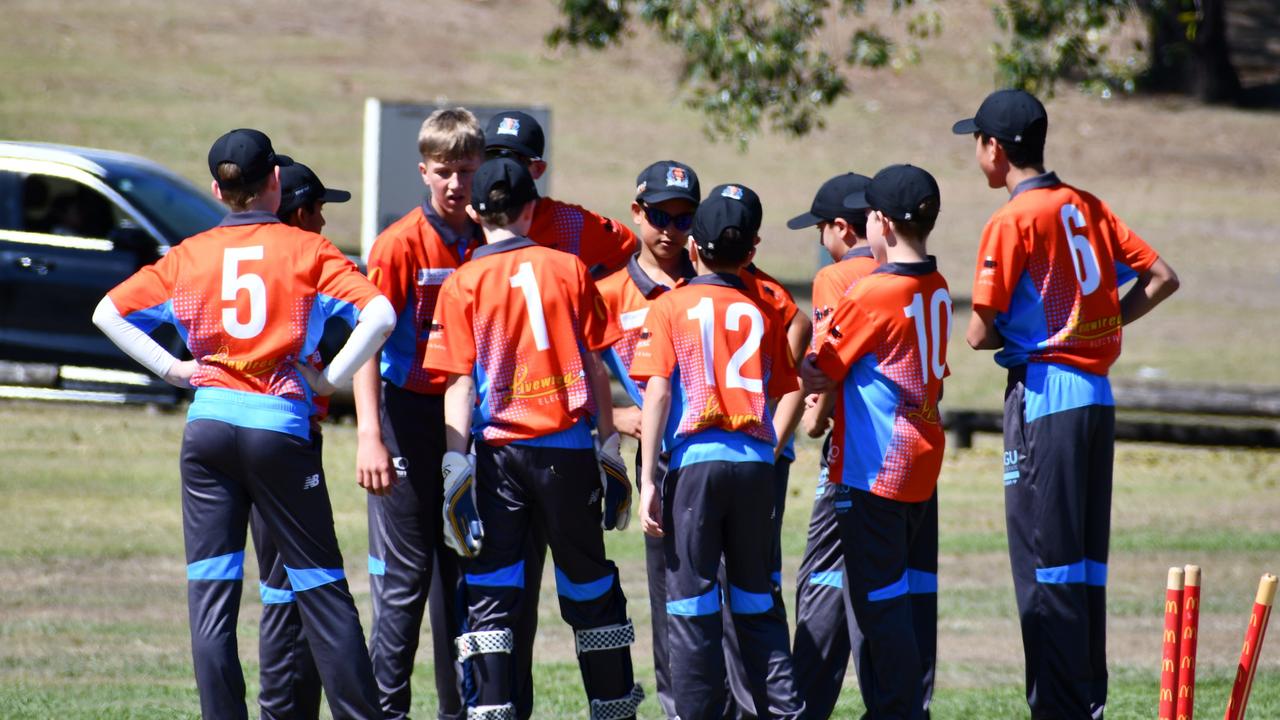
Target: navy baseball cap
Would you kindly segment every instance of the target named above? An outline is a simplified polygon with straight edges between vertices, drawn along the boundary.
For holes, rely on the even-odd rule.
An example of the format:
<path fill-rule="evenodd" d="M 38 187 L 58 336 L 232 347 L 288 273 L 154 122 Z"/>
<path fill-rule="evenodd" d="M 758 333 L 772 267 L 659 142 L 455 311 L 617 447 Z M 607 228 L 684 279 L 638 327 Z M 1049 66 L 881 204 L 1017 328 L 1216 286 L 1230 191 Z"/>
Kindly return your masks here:
<path fill-rule="evenodd" d="M 1028 92 L 1016 89 L 1003 89 L 991 93 L 982 103 L 974 117 L 955 122 L 952 129 L 955 134 L 971 134 L 977 131 L 1005 142 L 1032 145 L 1042 145 L 1046 137 L 1048 121 L 1046 110 L 1040 101 Z"/>
<path fill-rule="evenodd" d="M 940 206 L 940 190 L 933 176 L 923 169 L 906 164 L 888 166 L 877 173 L 864 190 L 855 192 L 846 197 L 843 204 L 848 208 L 870 208 L 881 212 L 892 219 L 901 221 L 922 220 L 925 213 L 936 213 Z M 930 198 L 938 199 L 936 205 L 928 208 Z"/>
<path fill-rule="evenodd" d="M 520 208 L 527 203 L 539 197 L 533 179 L 528 170 L 522 163 L 510 158 L 492 158 L 484 162 L 478 169 L 473 177 L 471 205 L 480 213 L 504 212 Z M 508 199 L 503 207 L 486 207 L 490 191 L 498 186 L 505 186 L 508 190 Z"/>
<path fill-rule="evenodd" d="M 325 187 L 316 174 L 306 165 L 296 161 L 289 165 L 281 168 L 280 174 L 281 190 L 281 200 L 277 215 L 283 218 L 297 209 L 318 201 L 329 203 L 348 202 L 351 198 L 351 193 L 344 190 L 333 189 Z"/>
<path fill-rule="evenodd" d="M 756 222 L 750 205 L 732 195 L 721 192 L 713 192 L 699 206 L 695 213 L 692 229 L 692 235 L 700 253 L 711 259 L 724 256 L 727 250 L 730 254 L 736 254 L 735 250 L 741 250 L 744 254 L 754 246 Z M 726 248 L 720 238 L 721 233 L 729 228 L 737 228 L 742 231 L 741 242 L 744 247 Z M 729 185 L 723 187 L 742 187 Z"/>
<path fill-rule="evenodd" d="M 259 181 L 271 173 L 276 166 L 285 167 L 293 164 L 293 160 L 287 156 L 276 154 L 268 136 L 256 129 L 235 129 L 223 135 L 214 142 L 208 154 L 209 169 L 214 179 L 218 181 L 218 166 L 227 162 L 237 165 L 241 171 L 241 181 L 228 185 L 219 181 L 219 186 L 227 189 L 240 187 Z"/>
<path fill-rule="evenodd" d="M 735 201 L 743 205 L 748 210 L 749 225 L 743 227 L 753 239 L 758 236 L 762 221 L 762 206 L 759 196 L 750 188 L 741 184 L 732 183 L 715 186 L 709 193 L 707 198 L 720 197 Z"/>
<path fill-rule="evenodd" d="M 537 121 L 526 113 L 518 111 L 506 111 L 492 116 L 488 121 L 485 128 L 485 136 L 486 150 L 495 149 L 507 149 L 529 159 L 542 159 L 545 148 L 545 139 L 543 130 Z"/>
<path fill-rule="evenodd" d="M 866 206 L 854 207 L 845 207 L 844 202 L 845 198 L 859 191 L 864 190 L 872 178 L 851 172 L 831 178 L 820 187 L 812 202 L 810 211 L 799 215 L 786 222 L 788 229 L 797 230 L 813 226 L 823 222 L 830 222 L 839 217 L 848 219 L 858 211 L 866 210 Z"/>
<path fill-rule="evenodd" d="M 696 205 L 702 200 L 698 176 L 688 165 L 672 160 L 665 160 L 651 164 L 637 176 L 636 200 L 645 203 L 657 203 L 674 199 L 684 199 Z"/>

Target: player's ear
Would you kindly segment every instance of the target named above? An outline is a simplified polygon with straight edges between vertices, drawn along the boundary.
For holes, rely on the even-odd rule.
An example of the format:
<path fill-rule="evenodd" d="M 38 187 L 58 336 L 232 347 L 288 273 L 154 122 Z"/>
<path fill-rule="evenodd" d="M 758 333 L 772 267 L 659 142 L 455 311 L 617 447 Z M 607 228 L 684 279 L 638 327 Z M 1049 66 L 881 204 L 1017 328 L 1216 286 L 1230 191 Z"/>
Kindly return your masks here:
<path fill-rule="evenodd" d="M 418 167 L 422 181 L 428 187 L 430 187 L 428 176 L 428 170 L 427 166 L 425 162 L 419 162 Z"/>
<path fill-rule="evenodd" d="M 644 210 L 642 205 L 637 201 L 633 200 L 631 206 L 631 210 L 633 217 L 633 221 L 637 226 L 642 225 L 644 219 Z"/>
<path fill-rule="evenodd" d="M 223 201 L 222 192 L 217 180 L 213 180 L 211 183 L 211 189 L 212 195 L 218 200 Z"/>
<path fill-rule="evenodd" d="M 276 165 L 269 176 L 268 183 L 266 187 L 267 191 L 275 191 L 279 189 L 280 185 L 280 166 Z"/>
<path fill-rule="evenodd" d="M 546 160 L 532 160 L 529 164 L 528 168 L 531 176 L 536 182 L 545 173 L 547 166 Z"/>
<path fill-rule="evenodd" d="M 831 223 L 836 229 L 841 238 L 853 232 L 850 224 L 847 219 L 838 217 L 831 221 Z"/>
<path fill-rule="evenodd" d="M 744 267 L 752 262 L 754 257 L 756 253 L 756 249 L 754 246 L 748 253 L 743 263 Z"/>
<path fill-rule="evenodd" d="M 481 220 L 479 214 L 471 204 L 466 204 L 465 209 L 467 215 L 473 222 L 477 224 L 481 224 Z"/>

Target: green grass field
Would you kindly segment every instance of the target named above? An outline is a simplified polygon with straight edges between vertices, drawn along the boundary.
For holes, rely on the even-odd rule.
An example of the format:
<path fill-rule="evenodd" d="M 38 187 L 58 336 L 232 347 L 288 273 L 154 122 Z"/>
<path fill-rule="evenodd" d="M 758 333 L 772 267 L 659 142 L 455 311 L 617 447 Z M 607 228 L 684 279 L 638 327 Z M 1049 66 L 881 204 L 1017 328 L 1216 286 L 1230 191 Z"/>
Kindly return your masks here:
<path fill-rule="evenodd" d="M 854 94 L 829 111 L 828 128 L 802 140 L 763 135 L 745 152 L 702 136 L 699 118 L 681 106 L 672 88 L 679 69 L 670 51 L 641 30 L 626 47 L 595 55 L 547 50 L 540 37 L 553 25 L 553 4 L 547 0 L 498 3 L 421 1 L 266 3 L 236 0 L 201 5 L 157 0 L 6 0 L 2 14 L 12 31 L 0 45 L 0 137 L 103 147 L 145 155 L 206 186 L 205 156 L 211 140 L 230 127 L 262 127 L 286 153 L 312 165 L 329 184 L 358 191 L 354 203 L 327 208 L 327 234 L 346 250 L 357 248 L 363 99 L 544 104 L 553 110 L 552 194 L 625 219 L 637 171 L 654 160 L 672 156 L 696 167 L 705 187 L 733 180 L 758 189 L 766 208 L 760 264 L 779 278 L 807 284 L 818 252 L 814 233 L 786 231 L 785 219 L 806 209 L 819 182 L 849 168 L 867 173 L 892 162 L 911 162 L 933 171 L 943 192 L 943 211 L 930 245 L 958 298 L 968 296 L 977 237 L 1005 194 L 987 189 L 974 163 L 971 140 L 950 135 L 951 122 L 970 115 L 991 86 L 990 44 L 996 33 L 987 3 L 940 2 L 945 30 L 917 65 L 896 71 L 850 73 Z M 135 410 L 0 402 L 0 718 L 171 718 L 197 715 L 187 634 L 176 456 L 182 417 Z M 1184 381 L 1275 384 L 1280 344 L 1280 259 L 1273 231 L 1280 224 L 1273 115 L 1159 98 L 1102 101 L 1077 95 L 1067 84 L 1050 103 L 1049 167 L 1102 197 L 1179 271 L 1184 289 L 1125 334 L 1125 352 L 1112 374 Z M 1128 445 L 1117 451 L 1110 620 L 1113 719 L 1154 717 L 1164 574 L 1169 565 L 1196 561 L 1206 569 L 1199 704 L 1203 718 L 1222 712 L 1258 574 L 1280 566 L 1279 453 Z M 975 449 L 951 452 L 943 473 L 938 718 L 1022 718 L 1021 660 L 1004 539 L 998 442 L 981 437 Z M 353 482 L 354 432 L 341 425 L 329 427 L 326 452 L 338 527 L 358 601 L 368 610 L 364 498 Z M 543 603 L 538 653 L 538 717 L 584 716 L 570 638 L 552 601 Z M 986 353 L 969 352 L 954 332 L 946 406 L 997 407 L 1003 380 Z M 634 654 L 643 683 L 652 692 L 640 535 L 635 528 L 609 538 L 643 637 Z M 784 540 L 788 584 L 803 547 L 817 448 L 804 443 L 793 476 Z M 1272 648 L 1254 692 L 1251 717 L 1280 717 L 1280 648 Z M 256 673 L 256 592 L 249 592 L 241 619 L 242 657 L 250 682 Z M 430 667 L 422 664 L 416 677 L 417 718 L 432 714 Z M 839 717 L 855 717 L 859 708 L 852 678 Z M 837 55 L 845 48 L 833 34 L 819 43 Z M 894 21 L 876 9 L 872 19 L 892 32 Z"/>
<path fill-rule="evenodd" d="M 188 640 L 177 465 L 183 415 L 149 413 L 143 409 L 0 403 L 0 458 L 0 645 L 0 718 L 170 718 L 198 716 Z M 1222 712 L 1259 573 L 1278 570 L 1280 536 L 1271 522 L 1280 510 L 1280 453 L 1123 445 L 1117 453 L 1113 545 L 1110 567 L 1111 718 L 1153 717 L 1157 687 L 1165 569 L 1172 564 L 1199 563 L 1205 570 L 1198 699 L 1203 716 Z M 950 452 L 941 478 L 940 657 L 935 718 L 1005 718 L 1025 716 L 1021 685 L 1021 650 L 1005 551 L 998 441 L 980 436 L 975 449 Z M 328 481 L 349 576 L 368 629 L 365 500 L 353 481 L 354 429 L 334 423 L 325 429 Z M 585 717 L 570 632 L 559 618 L 549 572 L 544 584 L 537 652 L 537 718 Z M 633 528 L 608 536 L 611 557 L 618 562 L 640 639 L 633 652 L 640 681 L 652 692 L 653 681 L 641 537 Z M 793 473 L 784 532 L 784 584 L 790 588 L 802 548 L 814 482 L 817 447 L 805 442 Z M 252 694 L 256 691 L 257 571 L 249 561 L 240 624 L 240 653 Z M 1267 653 L 1250 708 L 1252 718 L 1280 715 L 1280 646 Z M 435 709 L 430 666 L 425 655 L 415 676 L 415 717 L 430 717 Z M 837 717 L 854 717 L 861 707 L 851 675 Z M 644 704 L 641 717 L 659 717 L 655 700 Z"/>

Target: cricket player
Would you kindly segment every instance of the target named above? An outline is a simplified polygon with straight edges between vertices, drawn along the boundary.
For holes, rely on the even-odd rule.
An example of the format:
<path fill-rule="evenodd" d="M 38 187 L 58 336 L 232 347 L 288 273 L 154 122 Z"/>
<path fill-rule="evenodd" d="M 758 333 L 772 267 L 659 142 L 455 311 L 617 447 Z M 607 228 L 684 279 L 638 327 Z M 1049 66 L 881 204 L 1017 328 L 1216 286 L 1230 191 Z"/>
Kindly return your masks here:
<path fill-rule="evenodd" d="M 1044 168 L 1048 115 L 1037 98 L 1021 90 L 1000 90 L 986 97 L 974 117 L 955 122 L 954 133 L 974 136 L 976 160 L 990 187 L 1006 189 L 1011 198 L 986 224 L 979 245 L 968 341 L 974 349 L 996 349 L 995 362 L 1009 371 L 1005 394 L 1003 475 L 1009 551 L 1024 644 L 1027 698 L 1033 718 L 1102 718 L 1107 695 L 1105 606 L 1114 444 L 1114 405 L 1107 373 L 1121 351 L 1122 327 L 1148 313 L 1177 289 L 1180 281 L 1172 268 L 1099 199 L 1062 181 Z M 1137 283 L 1121 298 L 1118 288 L 1121 279 L 1136 275 Z"/>
<path fill-rule="evenodd" d="M 390 305 L 349 260 L 322 236 L 283 224 L 275 215 L 281 200 L 278 167 L 293 161 L 274 152 L 268 136 L 256 130 L 238 129 L 221 136 L 208 152 L 213 193 L 233 210 L 216 228 L 184 240 L 155 264 L 147 266 L 112 290 L 97 307 L 93 320 L 112 341 L 154 373 L 175 385 L 195 387 L 181 450 L 183 513 L 193 656 L 203 715 L 208 718 L 247 718 L 244 683 L 236 648 L 235 631 L 243 574 L 244 543 L 250 508 L 256 506 L 281 556 L 334 717 L 379 718 L 381 713 L 358 615 L 346 581 L 318 447 L 310 434 L 313 395 L 331 393 L 376 351 L 396 322 Z M 354 323 L 352 336 L 322 373 L 302 362 L 315 350 L 325 320 L 336 315 Z M 176 326 L 194 359 L 180 362 L 146 334 L 162 322 Z"/>
<path fill-rule="evenodd" d="M 602 529 L 624 528 L 629 516 L 631 488 L 617 450 L 607 372 L 597 353 L 617 341 L 619 335 L 585 266 L 574 256 L 533 243 L 526 235 L 533 221 L 537 196 L 532 177 L 524 165 L 509 158 L 494 158 L 481 165 L 473 181 L 470 214 L 484 229 L 486 244 L 443 285 L 423 365 L 447 377 L 445 397 L 446 451 L 443 461 L 446 541 L 464 557 L 469 629 L 457 639 L 460 659 L 471 661 L 477 697 L 469 718 L 511 718 L 515 712 L 515 628 L 524 608 L 525 566 L 530 525 L 537 524 L 551 548 L 562 617 L 572 626 L 592 720 L 633 717 L 644 693 L 633 681 L 630 649 L 635 637 L 615 565 L 605 557 Z M 593 418 L 599 438 L 592 438 Z"/>

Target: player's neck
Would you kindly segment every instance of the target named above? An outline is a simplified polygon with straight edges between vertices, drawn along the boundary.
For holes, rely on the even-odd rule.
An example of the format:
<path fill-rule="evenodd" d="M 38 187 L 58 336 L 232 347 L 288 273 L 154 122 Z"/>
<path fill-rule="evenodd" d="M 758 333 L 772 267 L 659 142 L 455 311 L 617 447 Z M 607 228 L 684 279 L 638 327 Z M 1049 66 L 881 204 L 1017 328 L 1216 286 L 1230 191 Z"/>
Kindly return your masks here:
<path fill-rule="evenodd" d="M 471 232 L 472 222 L 470 218 L 463 212 L 452 214 L 446 214 L 441 208 L 437 206 L 433 197 L 430 202 L 435 213 L 449 228 L 459 235 L 466 235 Z"/>
<path fill-rule="evenodd" d="M 1044 167 L 1030 167 L 1021 168 L 1010 165 L 1009 169 L 1006 175 L 1005 184 L 1006 188 L 1011 195 L 1019 183 L 1045 173 Z"/>
<path fill-rule="evenodd" d="M 507 228 L 486 228 L 484 230 L 486 244 L 494 244 L 501 241 L 519 237 L 518 234 Z"/>
<path fill-rule="evenodd" d="M 642 248 L 637 260 L 641 268 L 650 279 L 670 287 L 674 287 L 676 282 L 681 276 L 682 262 L 679 256 L 665 260 L 660 259 L 648 252 L 647 248 Z"/>
<path fill-rule="evenodd" d="M 886 263 L 917 263 L 926 261 L 928 257 L 922 244 L 916 241 L 898 237 L 893 243 L 886 246 Z"/>

